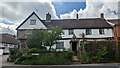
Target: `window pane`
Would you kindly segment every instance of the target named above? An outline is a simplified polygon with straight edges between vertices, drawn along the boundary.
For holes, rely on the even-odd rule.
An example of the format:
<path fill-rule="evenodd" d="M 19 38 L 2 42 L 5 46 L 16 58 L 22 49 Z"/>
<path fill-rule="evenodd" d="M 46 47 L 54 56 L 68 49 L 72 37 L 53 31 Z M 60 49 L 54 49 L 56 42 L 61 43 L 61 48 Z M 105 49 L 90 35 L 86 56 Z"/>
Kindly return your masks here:
<path fill-rule="evenodd" d="M 74 34 L 74 30 L 73 29 L 69 29 L 69 35 L 73 35 Z"/>
<path fill-rule="evenodd" d="M 30 21 L 30 25 L 36 25 L 36 20 L 35 19 L 31 19 Z"/>
<path fill-rule="evenodd" d="M 104 34 L 104 29 L 99 29 L 99 34 Z"/>
<path fill-rule="evenodd" d="M 86 29 L 86 35 L 92 35 L 92 33 L 91 29 Z"/>
<path fill-rule="evenodd" d="M 64 47 L 64 42 L 59 42 L 56 44 L 56 48 L 59 49 L 63 49 Z"/>

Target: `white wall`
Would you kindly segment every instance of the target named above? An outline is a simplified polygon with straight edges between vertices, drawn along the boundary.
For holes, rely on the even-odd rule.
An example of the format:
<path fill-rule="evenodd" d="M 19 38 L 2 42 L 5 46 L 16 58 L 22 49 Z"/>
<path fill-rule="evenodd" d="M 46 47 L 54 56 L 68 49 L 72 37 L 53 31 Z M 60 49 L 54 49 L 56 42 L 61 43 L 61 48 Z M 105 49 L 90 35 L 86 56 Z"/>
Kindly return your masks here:
<path fill-rule="evenodd" d="M 92 35 L 86 35 L 86 38 L 102 38 L 109 37 L 113 37 L 113 34 L 112 29 L 104 29 L 105 34 L 99 34 L 99 29 L 92 29 Z M 77 38 L 81 38 L 81 35 L 82 33 L 86 34 L 85 31 L 85 29 L 74 29 L 74 34 L 75 34 Z M 68 30 L 63 30 L 64 33 L 65 34 L 61 36 L 64 38 L 72 38 L 73 35 L 69 35 Z"/>
<path fill-rule="evenodd" d="M 68 49 L 71 47 L 69 42 L 71 41 L 69 40 L 60 40 L 57 42 L 64 42 L 64 46 L 67 50 Z M 52 48 L 56 48 L 56 45 L 53 45 Z M 46 48 L 49 49 L 49 47 Z"/>
<path fill-rule="evenodd" d="M 45 25 L 36 17 L 37 16 L 33 14 L 21 27 L 18 29 L 41 29 L 42 28 L 43 29 L 47 29 Z M 30 20 L 32 19 L 36 19 L 36 25 L 30 25 Z"/>

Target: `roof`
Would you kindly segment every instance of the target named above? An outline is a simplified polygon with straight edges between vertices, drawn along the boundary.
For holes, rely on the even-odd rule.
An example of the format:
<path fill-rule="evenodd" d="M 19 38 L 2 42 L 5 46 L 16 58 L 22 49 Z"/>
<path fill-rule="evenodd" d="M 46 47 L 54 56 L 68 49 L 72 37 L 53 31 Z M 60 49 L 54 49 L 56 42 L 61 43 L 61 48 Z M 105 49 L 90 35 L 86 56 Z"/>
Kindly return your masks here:
<path fill-rule="evenodd" d="M 112 19 L 108 20 L 108 21 L 117 25 L 120 25 L 120 19 Z"/>
<path fill-rule="evenodd" d="M 18 43 L 18 39 L 17 41 L 16 36 L 9 34 L 0 34 L 0 43 L 2 43 L 13 44 L 17 45 Z"/>
<path fill-rule="evenodd" d="M 26 19 L 25 20 L 24 22 L 23 20 L 23 23 L 19 25 L 16 29 L 17 31 L 18 29 L 18 28 L 26 22 L 26 20 L 28 20 L 34 13 L 40 21 L 49 29 L 51 25 L 52 26 L 58 26 L 64 29 L 84 29 L 89 28 L 93 29 L 104 28 L 111 28 L 113 27 L 109 24 L 108 23 L 105 19 L 101 18 L 96 18 L 82 19 L 61 19 L 57 20 L 59 19 L 55 20 L 51 20 L 50 22 L 46 22 L 45 20 L 41 20 L 38 15 L 34 12 Z"/>
<path fill-rule="evenodd" d="M 52 20 L 49 22 L 44 21 L 46 20 L 42 20 L 43 24 L 47 27 L 50 28 L 50 26 L 58 26 L 64 29 L 84 29 L 89 28 L 93 29 L 102 28 L 111 28 L 113 27 L 109 24 L 107 22 L 105 19 L 98 18 L 95 18 L 91 19 L 70 19 L 56 20 Z"/>
<path fill-rule="evenodd" d="M 41 22 L 41 20 L 38 15 L 34 12 L 32 12 L 32 14 L 25 19 L 16 29 L 17 31 L 18 29 L 18 28 L 24 24 L 32 15 L 35 15 Z"/>

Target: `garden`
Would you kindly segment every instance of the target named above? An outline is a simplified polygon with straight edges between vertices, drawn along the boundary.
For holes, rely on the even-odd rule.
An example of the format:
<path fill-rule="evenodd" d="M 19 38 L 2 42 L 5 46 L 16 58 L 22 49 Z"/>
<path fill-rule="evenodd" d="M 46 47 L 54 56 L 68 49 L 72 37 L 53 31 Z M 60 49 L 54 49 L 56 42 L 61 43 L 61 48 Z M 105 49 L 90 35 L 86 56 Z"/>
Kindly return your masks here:
<path fill-rule="evenodd" d="M 27 42 L 28 46 L 24 50 L 20 50 L 20 48 L 18 48 L 10 49 L 10 54 L 8 59 L 6 59 L 10 62 L 14 62 L 15 64 L 28 65 L 60 65 L 69 64 L 73 64 L 73 58 L 74 52 L 70 49 L 64 49 L 61 51 L 57 51 L 57 49 L 53 49 L 52 46 L 58 42 L 58 39 L 61 39 L 62 29 L 58 27 L 51 27 L 50 31 L 45 31 L 36 29 L 32 31 L 33 32 L 29 34 L 27 38 Z M 117 53 L 116 50 L 114 46 L 115 42 L 116 41 L 88 41 L 85 39 L 85 35 L 83 33 L 82 37 L 81 46 L 79 49 L 77 56 L 79 59 L 80 60 L 79 63 L 85 64 L 102 63 L 120 63 L 120 41 L 117 43 L 119 43 Z M 46 47 L 46 46 L 50 48 L 48 50 Z"/>
<path fill-rule="evenodd" d="M 118 48 L 117 52 L 118 51 L 116 56 L 116 50 L 114 46 L 115 41 L 109 40 L 107 41 L 85 41 L 84 47 L 83 45 L 82 47 L 82 51 L 80 54 L 79 52 L 80 62 L 84 64 L 99 63 L 120 63 L 120 47 L 119 47 Z M 119 40 L 118 44 L 119 43 L 118 47 L 119 46 L 120 46 L 120 42 Z"/>
<path fill-rule="evenodd" d="M 72 64 L 72 58 L 73 54 L 72 50 L 68 49 L 68 50 L 63 49 L 63 51 L 55 51 L 58 49 L 54 49 L 51 47 L 59 41 L 57 40 L 61 38 L 62 30 L 61 28 L 57 27 L 51 27 L 49 31 L 47 31 L 40 29 L 41 30 L 36 29 L 31 32 L 27 37 L 27 42 L 28 46 L 27 47 L 29 48 L 26 48 L 22 50 L 21 50 L 18 48 L 10 49 L 10 54 L 8 60 L 9 61 L 16 63 L 14 64 L 30 65 L 51 65 L 55 64 L 59 65 L 64 64 Z M 50 48 L 48 50 L 46 47 L 46 46 Z"/>

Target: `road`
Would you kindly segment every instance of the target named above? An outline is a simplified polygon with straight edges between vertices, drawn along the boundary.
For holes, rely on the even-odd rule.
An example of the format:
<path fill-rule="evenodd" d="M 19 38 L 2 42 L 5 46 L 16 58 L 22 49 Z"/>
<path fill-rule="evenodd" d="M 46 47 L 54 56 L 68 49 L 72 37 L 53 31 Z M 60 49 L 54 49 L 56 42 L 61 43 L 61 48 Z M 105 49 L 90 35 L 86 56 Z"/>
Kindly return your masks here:
<path fill-rule="evenodd" d="M 120 68 L 120 64 L 78 64 L 76 65 L 20 65 L 8 66 L 4 66 L 1 68 Z"/>

